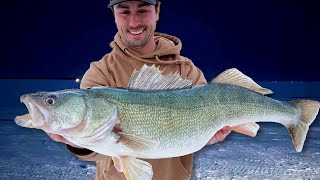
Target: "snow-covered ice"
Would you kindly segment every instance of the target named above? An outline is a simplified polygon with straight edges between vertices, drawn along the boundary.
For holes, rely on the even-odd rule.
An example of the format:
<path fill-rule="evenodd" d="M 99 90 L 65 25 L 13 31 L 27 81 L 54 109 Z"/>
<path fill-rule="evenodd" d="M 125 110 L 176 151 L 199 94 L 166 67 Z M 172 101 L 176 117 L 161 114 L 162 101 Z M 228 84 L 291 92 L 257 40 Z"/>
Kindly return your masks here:
<path fill-rule="evenodd" d="M 258 133 L 257 137 L 253 138 L 239 134 L 233 133 L 228 136 L 225 141 L 219 143 L 211 146 L 207 146 L 195 154 L 194 169 L 192 179 L 266 179 L 320 179 L 320 133 L 319 122 L 310 128 L 307 139 L 305 143 L 303 151 L 300 153 L 296 153 L 289 134 L 285 127 L 281 125 L 272 123 L 260 123 L 261 128 Z"/>
<path fill-rule="evenodd" d="M 230 134 L 224 141 L 214 145 L 207 146 L 198 152 L 194 154 L 194 167 L 192 179 L 294 179 L 320 179 L 320 130 L 319 121 L 310 128 L 310 130 L 303 150 L 300 154 L 295 151 L 287 130 L 280 125 L 272 123 L 260 123 L 261 127 L 256 138 L 250 137 L 235 133 Z M 43 132 L 39 130 L 23 128 L 18 126 L 12 121 L 0 121 L 0 179 L 47 179 L 51 180 L 68 179 L 93 179 L 95 172 L 95 164 L 92 162 L 82 161 L 67 151 L 63 144 L 54 142 Z"/>

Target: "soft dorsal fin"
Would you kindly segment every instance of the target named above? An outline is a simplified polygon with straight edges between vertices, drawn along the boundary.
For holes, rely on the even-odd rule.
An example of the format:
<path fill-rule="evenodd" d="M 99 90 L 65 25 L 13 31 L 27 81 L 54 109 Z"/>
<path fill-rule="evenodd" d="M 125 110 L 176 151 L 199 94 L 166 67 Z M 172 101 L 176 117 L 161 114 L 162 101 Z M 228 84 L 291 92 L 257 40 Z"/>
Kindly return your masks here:
<path fill-rule="evenodd" d="M 172 73 L 165 75 L 161 73 L 164 72 L 159 70 L 159 67 L 155 67 L 155 65 L 149 66 L 148 67 L 145 63 L 139 71 L 135 70 L 132 74 L 127 87 L 128 89 L 145 90 L 159 90 L 174 89 L 178 89 L 190 87 L 192 86 L 192 81 L 190 80 L 184 79 L 177 73 L 172 74 Z"/>
<path fill-rule="evenodd" d="M 262 87 L 256 83 L 249 77 L 245 75 L 237 69 L 235 68 L 231 68 L 233 69 L 228 69 L 220 74 L 210 82 L 212 83 L 229 84 L 231 85 L 240 86 L 254 91 L 260 93 L 264 95 L 268 94 L 272 94 L 273 92 L 270 90 Z"/>

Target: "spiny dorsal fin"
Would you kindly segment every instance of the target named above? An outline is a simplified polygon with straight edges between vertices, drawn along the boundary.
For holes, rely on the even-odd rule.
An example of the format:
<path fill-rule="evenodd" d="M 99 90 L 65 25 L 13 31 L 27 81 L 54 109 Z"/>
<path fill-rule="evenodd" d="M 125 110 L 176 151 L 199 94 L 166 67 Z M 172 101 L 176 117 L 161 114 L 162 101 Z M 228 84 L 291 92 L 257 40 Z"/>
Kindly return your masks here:
<path fill-rule="evenodd" d="M 249 77 L 245 75 L 237 69 L 236 68 L 232 68 L 225 71 L 220 74 L 215 78 L 211 81 L 211 83 L 215 83 L 226 84 L 244 87 L 245 88 L 250 89 L 256 92 L 260 93 L 264 95 L 268 94 L 272 94 L 273 92 L 270 90 L 262 87 L 256 83 Z"/>
<path fill-rule="evenodd" d="M 165 75 L 161 74 L 164 72 L 159 70 L 159 67 L 155 67 L 155 65 L 149 66 L 148 67 L 145 63 L 142 68 L 139 71 L 135 70 L 132 74 L 128 84 L 127 88 L 131 89 L 144 90 L 159 90 L 174 89 L 178 89 L 190 87 L 192 86 L 192 81 L 190 80 L 184 79 L 177 73 Z"/>

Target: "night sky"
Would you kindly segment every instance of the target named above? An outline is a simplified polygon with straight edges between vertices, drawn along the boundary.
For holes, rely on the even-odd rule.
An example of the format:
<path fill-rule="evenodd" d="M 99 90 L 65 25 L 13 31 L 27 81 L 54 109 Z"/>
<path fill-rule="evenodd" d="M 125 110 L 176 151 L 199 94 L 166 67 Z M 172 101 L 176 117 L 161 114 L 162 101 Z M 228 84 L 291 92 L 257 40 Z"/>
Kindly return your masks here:
<path fill-rule="evenodd" d="M 257 81 L 320 81 L 320 76 L 318 63 L 320 59 L 320 3 L 315 1 L 299 1 L 295 0 L 287 1 L 208 1 L 172 1 L 162 0 L 160 19 L 157 26 L 157 31 L 170 34 L 178 37 L 182 40 L 183 48 L 181 54 L 189 58 L 204 72 L 205 76 L 209 80 L 227 68 L 237 68 L 245 74 Z M 34 0 L 30 1 L 24 0 L 5 0 L 0 3 L 1 22 L 0 35 L 1 43 L 0 56 L 0 79 L 71 79 L 80 78 L 89 67 L 89 62 L 99 60 L 103 55 L 111 51 L 109 44 L 117 31 L 112 13 L 107 7 L 109 1 L 97 0 L 93 1 L 77 0 Z"/>

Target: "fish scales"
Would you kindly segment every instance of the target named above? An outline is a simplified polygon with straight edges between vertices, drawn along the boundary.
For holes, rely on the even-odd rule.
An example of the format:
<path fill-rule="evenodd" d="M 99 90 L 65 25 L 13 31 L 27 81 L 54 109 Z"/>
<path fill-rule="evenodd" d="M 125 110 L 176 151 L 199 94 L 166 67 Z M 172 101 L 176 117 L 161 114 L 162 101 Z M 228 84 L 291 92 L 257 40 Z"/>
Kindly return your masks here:
<path fill-rule="evenodd" d="M 158 91 L 139 91 L 119 89 L 107 90 L 97 89 L 108 101 L 116 105 L 118 109 L 118 115 L 124 132 L 155 141 L 160 142 L 158 147 L 147 152 L 154 155 L 152 151 L 156 151 L 159 156 L 164 156 L 180 154 L 187 154 L 192 151 L 201 149 L 216 131 L 227 125 L 232 126 L 249 122 L 268 121 L 277 121 L 277 119 L 290 119 L 298 117 L 298 113 L 294 105 L 272 99 L 241 87 L 219 84 L 209 84 L 207 85 L 197 86 L 189 89 Z"/>

